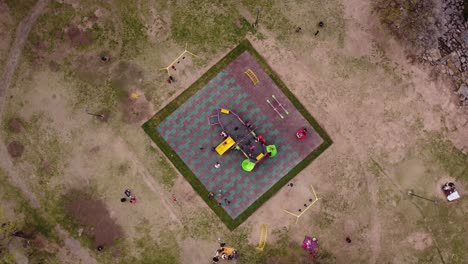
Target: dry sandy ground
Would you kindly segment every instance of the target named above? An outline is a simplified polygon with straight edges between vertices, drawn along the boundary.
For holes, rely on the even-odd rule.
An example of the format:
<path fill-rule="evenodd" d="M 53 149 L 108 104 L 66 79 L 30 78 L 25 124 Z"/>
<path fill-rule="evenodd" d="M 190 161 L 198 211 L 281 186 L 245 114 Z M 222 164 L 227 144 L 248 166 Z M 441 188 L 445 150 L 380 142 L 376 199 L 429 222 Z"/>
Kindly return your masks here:
<path fill-rule="evenodd" d="M 267 224 L 270 231 L 286 227 L 293 241 L 301 241 L 304 235 L 317 236 L 324 248 L 335 256 L 337 263 L 416 263 L 420 252 L 435 251 L 437 244 L 430 230 L 418 222 L 423 218 L 416 207 L 404 193 L 415 186 L 433 196 L 438 192 L 438 184 L 448 178 L 447 173 L 416 157 L 412 159 L 410 154 L 421 138 L 434 134 L 451 141 L 458 148 L 468 152 L 468 117 L 458 111 L 444 80 L 431 78 L 426 69 L 408 63 L 399 44 L 386 33 L 371 14 L 370 1 L 361 0 L 344 1 L 345 30 L 344 45 L 337 41 L 325 41 L 314 36 L 316 20 L 301 15 L 296 19 L 305 26 L 301 34 L 293 34 L 282 41 L 276 40 L 273 33 L 260 26 L 263 39 L 250 35 L 249 39 L 286 84 L 332 137 L 334 144 L 293 180 L 294 188 L 285 187 L 253 214 L 243 226 L 253 228 L 249 240 L 254 245 L 258 242 L 260 225 Z M 178 174 L 173 189 L 161 186 L 161 179 L 169 172 L 160 166 L 165 159 L 159 151 L 152 152 L 147 146 L 152 144 L 139 126 L 142 121 L 122 125 L 119 113 L 112 113 L 109 123 L 102 123 L 70 105 L 74 97 L 61 75 L 45 67 L 35 70 L 24 64 L 19 66 L 22 72 L 5 96 L 14 96 L 5 112 L 13 112 L 24 120 L 39 120 L 40 137 L 57 138 L 61 144 L 60 151 L 63 155 L 57 165 L 63 173 L 49 179 L 45 186 L 51 190 L 60 190 L 78 186 L 94 188 L 109 209 L 111 215 L 123 228 L 127 238 L 136 240 L 140 235 L 137 226 L 144 222 L 151 223 L 150 234 L 157 240 L 162 230 L 170 230 L 179 234 L 185 228 L 196 235 L 190 235 L 180 241 L 182 259 L 190 254 L 192 263 L 206 263 L 212 254 L 218 236 L 224 236 L 229 232 L 219 223 L 211 224 L 211 234 L 197 234 L 196 224 L 207 224 L 194 212 L 207 212 L 202 218 L 216 219 L 182 176 Z M 20 188 L 42 202 L 45 198 L 36 172 L 37 158 L 48 159 L 47 150 L 35 150 L 32 144 L 26 144 L 26 154 L 21 160 L 0 164 L 9 176 L 20 175 L 28 185 Z M 179 94 L 226 53 L 219 53 L 203 67 L 186 68 L 178 83 L 170 89 L 172 95 L 163 95 L 160 104 L 153 106 L 154 113 Z M 143 70 L 171 60 L 177 52 L 162 46 L 159 50 L 135 61 Z M 309 185 L 313 185 L 320 199 L 295 225 L 295 219 L 282 210 L 298 211 L 311 197 Z M 123 189 L 129 186 L 138 192 L 139 203 L 134 207 L 123 207 L 119 200 Z M 45 144 L 43 140 L 36 141 L 35 136 L 22 135 L 20 140 Z M 146 69 L 143 76 L 147 79 L 156 78 L 160 73 Z M 458 210 L 467 211 L 466 201 L 460 201 Z M 326 38 L 327 30 L 335 29 L 325 27 L 319 35 Z M 284 13 L 292 19 L 295 8 Z M 81 260 L 90 258 L 87 252 L 82 252 Z M 349 235 L 354 242 L 347 244 L 344 238 Z M 430 179 L 426 178 L 428 168 L 432 169 Z M 10 159 L 3 150 L 2 159 Z M 376 172 L 374 164 L 379 164 L 380 172 Z M 271 234 L 267 244 L 275 242 Z M 462 193 L 467 182 L 460 184 Z M 244 15 L 251 18 L 251 14 L 244 10 Z M 70 246 L 76 246 L 76 242 L 68 241 Z M 412 217 L 400 218 L 403 213 Z M 439 263 L 441 259 L 435 258 L 433 263 Z M 442 252 L 446 261 L 451 259 Z"/>

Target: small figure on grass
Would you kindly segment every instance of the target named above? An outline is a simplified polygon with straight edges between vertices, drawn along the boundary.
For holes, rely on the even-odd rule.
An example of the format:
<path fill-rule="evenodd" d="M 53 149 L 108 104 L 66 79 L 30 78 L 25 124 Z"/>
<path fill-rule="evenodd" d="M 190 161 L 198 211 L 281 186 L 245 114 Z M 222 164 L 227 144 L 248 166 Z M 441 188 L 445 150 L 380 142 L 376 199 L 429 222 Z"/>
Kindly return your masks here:
<path fill-rule="evenodd" d="M 296 33 L 300 33 L 302 29 L 301 27 L 296 27 L 295 31 Z"/>
<path fill-rule="evenodd" d="M 102 56 L 101 59 L 103 62 L 107 62 L 111 59 L 107 56 Z"/>
<path fill-rule="evenodd" d="M 130 198 L 130 202 L 131 204 L 135 204 L 137 201 L 135 196 L 131 196 Z"/>
<path fill-rule="evenodd" d="M 170 77 L 169 75 L 169 79 L 171 82 L 175 82 L 175 78 L 171 75 Z"/>
<path fill-rule="evenodd" d="M 127 201 L 127 198 L 122 198 L 119 200 L 123 203 Z"/>
<path fill-rule="evenodd" d="M 169 77 L 167 80 L 168 85 L 169 84 L 171 84 L 172 83 Z"/>
<path fill-rule="evenodd" d="M 346 239 L 345 239 L 347 243 L 351 243 L 353 241 L 349 238 L 351 237 L 346 237 Z"/>
<path fill-rule="evenodd" d="M 127 197 L 131 197 L 131 191 L 128 189 L 127 188 L 124 192 L 124 193 Z"/>
<path fill-rule="evenodd" d="M 176 67 L 173 65 L 170 67 L 175 71 L 176 71 Z"/>
<path fill-rule="evenodd" d="M 99 251 L 103 251 L 104 247 L 105 246 L 99 245 L 97 247 L 98 252 Z"/>
<path fill-rule="evenodd" d="M 214 197 L 215 196 L 213 192 L 209 192 L 208 197 L 211 201 Z"/>

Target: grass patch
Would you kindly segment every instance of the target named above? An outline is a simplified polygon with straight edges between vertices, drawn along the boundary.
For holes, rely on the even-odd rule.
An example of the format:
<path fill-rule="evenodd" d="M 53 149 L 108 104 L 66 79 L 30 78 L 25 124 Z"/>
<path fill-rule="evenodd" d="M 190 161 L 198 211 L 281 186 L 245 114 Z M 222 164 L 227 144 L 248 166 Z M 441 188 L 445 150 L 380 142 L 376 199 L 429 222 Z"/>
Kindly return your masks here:
<path fill-rule="evenodd" d="M 162 172 L 162 177 L 158 178 L 163 185 L 167 190 L 171 189 L 174 185 L 177 176 L 174 170 L 168 163 L 164 158 L 160 157 L 160 155 L 153 146 L 149 145 L 146 149 L 146 151 L 149 157 L 155 157 L 155 156 L 159 157 L 157 161 L 157 166 L 153 169 L 156 169 Z"/>
<path fill-rule="evenodd" d="M 429 140 L 424 146 L 425 153 L 429 156 L 430 160 L 431 159 L 437 163 L 454 178 L 468 182 L 468 155 L 463 153 L 459 150 L 454 147 L 452 143 L 446 140 L 442 140 L 438 135 L 433 135 Z"/>
<path fill-rule="evenodd" d="M 181 46 L 189 45 L 191 49 L 204 52 L 215 53 L 220 49 L 227 48 L 233 44 L 242 40 L 251 28 L 251 25 L 240 15 L 235 7 L 235 1 L 207 0 L 200 0 L 198 1 L 177 1 L 173 2 L 172 13 L 171 33 L 174 41 Z"/>
<path fill-rule="evenodd" d="M 128 97 L 128 94 L 123 87 L 119 86 L 116 82 L 111 81 L 107 81 L 97 89 L 94 85 L 80 79 L 74 71 L 71 65 L 66 64 L 64 67 L 63 78 L 64 82 L 69 83 L 68 87 L 72 89 L 73 97 L 74 98 L 73 107 L 79 109 L 77 108 L 89 107 L 89 109 L 106 109 L 112 112 L 117 109 L 120 103 L 123 99 Z"/>
<path fill-rule="evenodd" d="M 145 28 L 139 17 L 139 14 L 137 4 L 135 1 L 119 0 L 117 1 L 118 9 L 122 11 L 120 15 L 122 26 L 122 41 L 121 58 L 130 58 L 138 55 L 146 44 L 147 40 Z"/>
<path fill-rule="evenodd" d="M 60 174 L 65 166 L 62 160 L 65 145 L 59 141 L 56 131 L 51 129 L 46 126 L 49 121 L 45 118 L 43 113 L 36 113 L 28 120 L 23 120 L 12 113 L 6 113 L 5 117 L 2 121 L 3 133 L 4 139 L 7 144 L 12 141 L 18 141 L 25 146 L 25 150 L 21 158 L 15 161 L 21 163 L 29 163 L 35 167 L 38 181 L 34 183 L 44 186 L 48 183 L 51 178 Z M 22 127 L 21 132 L 19 133 L 13 133 L 9 127 L 9 122 L 13 119 L 18 120 Z"/>
<path fill-rule="evenodd" d="M 208 240 L 213 230 L 220 230 L 219 222 L 215 220 L 216 216 L 207 210 L 209 209 L 205 209 L 199 210 L 192 210 L 184 216 L 183 222 L 185 223 L 184 228 L 184 237 L 188 236 L 197 239 L 204 239 Z"/>
<path fill-rule="evenodd" d="M 276 33 L 278 39 L 285 40 L 289 36 L 290 32 L 294 30 L 294 26 L 284 14 L 283 10 L 277 6 L 270 0 L 259 0 L 261 1 L 253 0 L 247 0 L 242 3 L 248 8 L 251 13 L 256 16 L 256 9 L 260 7 L 259 24 L 265 26 L 267 29 Z"/>
<path fill-rule="evenodd" d="M 294 95 L 288 89 L 266 62 L 247 40 L 243 40 L 242 42 L 210 69 L 178 97 L 164 108 L 143 125 L 143 129 L 160 148 L 185 178 L 226 225 L 231 231 L 243 222 L 265 202 L 324 151 L 333 143 L 331 139 Z M 263 68 L 270 77 L 294 105 L 297 110 L 302 114 L 324 141 L 324 142 L 311 153 L 278 182 L 273 186 L 240 215 L 236 219 L 232 219 L 226 212 L 215 203 L 208 199 L 208 191 L 193 173 L 190 169 L 154 128 L 199 90 L 231 62 L 245 51 L 248 51 Z"/>
<path fill-rule="evenodd" d="M 5 0 L 4 2 L 8 7 L 10 11 L 12 16 L 17 20 L 19 20 L 26 16 L 37 1 L 35 0 Z"/>
<path fill-rule="evenodd" d="M 38 45 L 40 40 L 49 43 L 49 51 L 53 50 L 57 41 L 65 41 L 65 35 L 63 29 L 68 25 L 70 20 L 76 15 L 75 11 L 71 5 L 65 4 L 60 3 L 56 1 L 52 1 L 48 6 L 45 13 L 39 17 L 35 25 L 31 31 L 30 37 L 29 37 L 33 45 Z"/>
<path fill-rule="evenodd" d="M 24 197 L 19 189 L 12 185 L 4 172 L 0 168 L 0 180 L 2 184 L 1 188 L 3 192 L 1 199 L 4 201 L 13 201 L 17 204 L 15 211 L 19 214 L 23 214 L 23 220 L 19 223 L 16 224 L 16 229 L 20 230 L 24 228 L 32 229 L 39 232 L 47 238 L 58 242 L 58 238 L 54 232 L 54 223 L 50 221 L 41 215 L 37 209 L 31 207 L 28 201 Z"/>

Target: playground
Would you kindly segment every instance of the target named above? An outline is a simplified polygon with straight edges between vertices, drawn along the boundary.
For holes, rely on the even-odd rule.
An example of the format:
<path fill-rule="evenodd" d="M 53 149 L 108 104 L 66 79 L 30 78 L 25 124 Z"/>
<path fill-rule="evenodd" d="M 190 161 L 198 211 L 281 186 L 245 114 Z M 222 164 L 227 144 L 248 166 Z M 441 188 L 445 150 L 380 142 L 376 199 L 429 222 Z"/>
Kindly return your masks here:
<path fill-rule="evenodd" d="M 297 110 L 295 105 L 271 77 L 248 50 L 244 50 L 216 74 L 209 81 L 171 113 L 164 118 L 159 117 L 162 121 L 153 127 L 164 140 L 163 144 L 168 144 L 203 186 L 197 189 L 200 194 L 211 193 L 210 199 L 205 199 L 211 207 L 222 207 L 232 220 L 237 218 L 273 187 L 280 188 L 299 172 L 289 173 L 324 142 L 317 130 L 318 125 L 313 120 L 313 125 Z M 175 156 L 165 153 L 174 164 L 178 164 Z M 299 138 L 297 131 L 308 131 Z M 256 203 L 257 207 L 262 203 Z M 181 171 L 186 178 L 185 172 Z"/>

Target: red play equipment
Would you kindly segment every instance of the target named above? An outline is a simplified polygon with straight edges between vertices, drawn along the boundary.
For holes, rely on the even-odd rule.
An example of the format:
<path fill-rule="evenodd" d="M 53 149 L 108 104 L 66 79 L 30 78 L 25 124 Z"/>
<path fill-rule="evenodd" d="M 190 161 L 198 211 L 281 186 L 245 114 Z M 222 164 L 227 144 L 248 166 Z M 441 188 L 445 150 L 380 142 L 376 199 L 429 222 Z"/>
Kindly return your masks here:
<path fill-rule="evenodd" d="M 302 128 L 302 129 L 297 130 L 296 134 L 296 138 L 299 140 L 303 140 L 303 139 L 307 138 L 307 130 L 306 128 Z"/>

